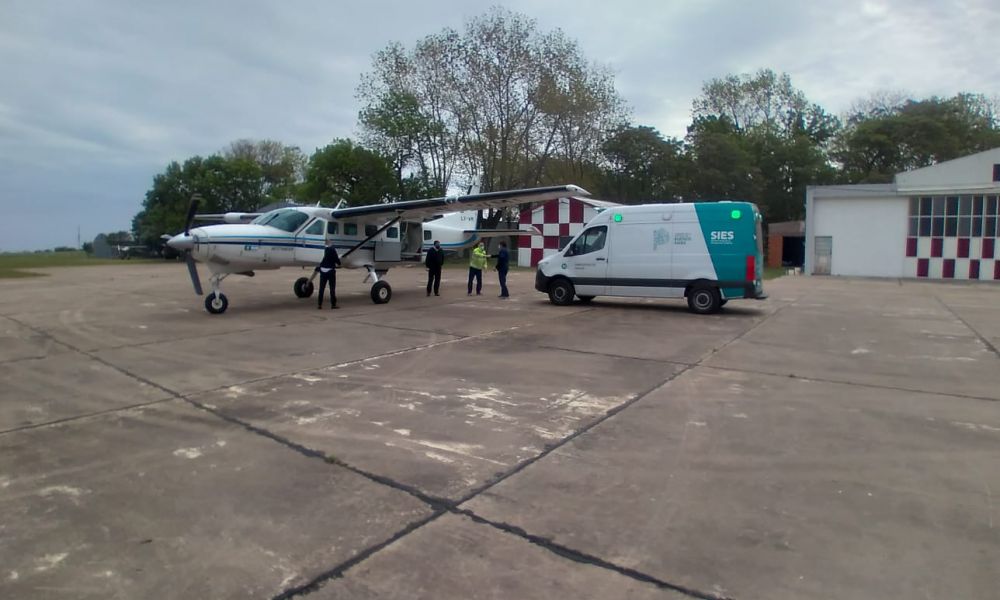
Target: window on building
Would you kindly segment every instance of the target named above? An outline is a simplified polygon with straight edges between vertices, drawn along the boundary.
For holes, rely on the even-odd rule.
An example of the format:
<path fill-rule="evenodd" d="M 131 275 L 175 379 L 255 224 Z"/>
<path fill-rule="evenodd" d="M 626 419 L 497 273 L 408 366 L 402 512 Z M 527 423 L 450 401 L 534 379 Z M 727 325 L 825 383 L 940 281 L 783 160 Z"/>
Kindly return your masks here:
<path fill-rule="evenodd" d="M 423 233 L 423 237 L 424 241 L 431 241 L 432 239 L 432 231 L 428 230 L 424 230 Z"/>
<path fill-rule="evenodd" d="M 996 182 L 1000 182 L 1000 164 L 994 164 L 993 167 L 993 181 Z"/>

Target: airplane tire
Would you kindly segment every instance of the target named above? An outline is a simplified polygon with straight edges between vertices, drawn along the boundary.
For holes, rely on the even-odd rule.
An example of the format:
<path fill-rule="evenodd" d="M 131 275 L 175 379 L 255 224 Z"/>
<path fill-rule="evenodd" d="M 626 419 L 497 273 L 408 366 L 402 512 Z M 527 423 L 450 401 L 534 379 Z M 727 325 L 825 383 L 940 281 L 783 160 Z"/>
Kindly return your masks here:
<path fill-rule="evenodd" d="M 225 295 L 220 293 L 216 296 L 214 293 L 210 293 L 205 300 L 205 307 L 208 312 L 212 314 L 220 314 L 225 312 L 228 307 L 228 300 Z"/>
<path fill-rule="evenodd" d="M 307 277 L 301 277 L 296 280 L 293 286 L 293 290 L 297 298 L 306 298 L 311 297 L 314 291 L 314 285 Z"/>
<path fill-rule="evenodd" d="M 371 287 L 371 295 L 372 301 L 376 304 L 384 304 L 389 302 L 392 294 L 391 286 L 385 281 L 378 281 Z"/>

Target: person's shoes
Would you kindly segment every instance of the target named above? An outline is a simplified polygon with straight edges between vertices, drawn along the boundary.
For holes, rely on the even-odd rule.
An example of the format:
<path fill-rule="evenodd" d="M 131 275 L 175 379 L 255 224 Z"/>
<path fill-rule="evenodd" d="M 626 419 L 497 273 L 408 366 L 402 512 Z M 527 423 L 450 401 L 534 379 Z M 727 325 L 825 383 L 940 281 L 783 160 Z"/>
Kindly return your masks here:
<path fill-rule="evenodd" d="M 429 291 L 426 295 L 429 297 L 431 295 Z"/>
<path fill-rule="evenodd" d="M 320 309 L 322 309 L 322 305 L 318 305 L 317 308 L 318 309 L 322 310 Z"/>
<path fill-rule="evenodd" d="M 468 292 L 467 295 L 470 296 L 472 295 L 472 292 Z"/>
<path fill-rule="evenodd" d="M 436 292 L 433 294 L 436 296 L 440 296 L 440 294 Z"/>
<path fill-rule="evenodd" d="M 482 295 L 481 292 L 477 292 L 476 294 L 477 296 Z"/>
<path fill-rule="evenodd" d="M 340 308 L 339 305 L 333 305 L 332 304 L 331 309 L 338 309 Z"/>

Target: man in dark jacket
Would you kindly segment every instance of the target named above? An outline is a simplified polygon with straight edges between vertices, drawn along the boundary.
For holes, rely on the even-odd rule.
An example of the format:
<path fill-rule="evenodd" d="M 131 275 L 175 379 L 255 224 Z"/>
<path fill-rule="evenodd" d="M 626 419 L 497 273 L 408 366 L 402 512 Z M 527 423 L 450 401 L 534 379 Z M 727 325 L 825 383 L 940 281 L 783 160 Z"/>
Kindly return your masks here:
<path fill-rule="evenodd" d="M 426 290 L 429 297 L 433 288 L 434 295 L 439 296 L 439 290 L 441 277 L 442 267 L 444 263 L 444 254 L 439 241 L 435 240 L 432 247 L 427 252 L 425 258 L 425 262 L 428 272 L 428 278 Z"/>
<path fill-rule="evenodd" d="M 509 266 L 509 254 L 506 242 L 501 241 L 499 244 L 499 250 L 496 256 L 497 261 L 496 268 L 498 274 L 501 291 L 500 298 L 509 298 L 508 288 L 507 290 L 506 282 Z"/>
<path fill-rule="evenodd" d="M 338 309 L 335 290 L 336 286 L 336 273 L 335 269 L 341 265 L 341 261 L 335 247 L 332 242 L 325 249 L 322 261 L 316 269 L 319 273 L 320 277 L 320 283 L 318 299 L 318 309 L 322 309 L 323 300 L 325 287 L 329 284 L 330 290 L 331 309 Z"/>

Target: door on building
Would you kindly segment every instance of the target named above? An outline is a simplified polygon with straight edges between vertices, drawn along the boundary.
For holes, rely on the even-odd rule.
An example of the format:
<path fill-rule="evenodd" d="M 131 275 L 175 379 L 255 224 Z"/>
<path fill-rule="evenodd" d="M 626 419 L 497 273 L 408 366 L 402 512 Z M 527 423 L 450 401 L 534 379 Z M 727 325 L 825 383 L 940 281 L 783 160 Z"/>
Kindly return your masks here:
<path fill-rule="evenodd" d="M 814 244 L 815 263 L 814 261 L 813 275 L 831 275 L 832 251 L 832 236 L 816 236 Z"/>

